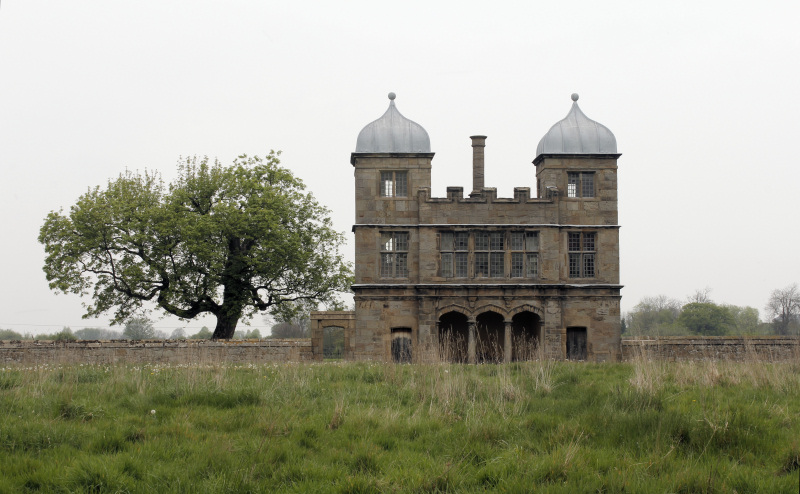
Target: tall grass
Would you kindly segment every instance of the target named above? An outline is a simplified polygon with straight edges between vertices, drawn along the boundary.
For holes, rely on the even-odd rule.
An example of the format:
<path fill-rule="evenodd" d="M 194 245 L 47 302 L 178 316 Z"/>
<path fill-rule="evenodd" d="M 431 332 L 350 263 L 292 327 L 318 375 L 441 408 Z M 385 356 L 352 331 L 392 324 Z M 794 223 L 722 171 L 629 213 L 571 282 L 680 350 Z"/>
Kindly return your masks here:
<path fill-rule="evenodd" d="M 144 366 L 50 366 L 0 368 L 0 492 L 476 492 L 481 491 L 604 492 L 794 492 L 800 463 L 800 369 L 797 363 L 745 362 L 651 362 L 643 355 L 628 364 L 582 364 L 542 359 L 501 365 L 336 363 L 315 364 Z"/>

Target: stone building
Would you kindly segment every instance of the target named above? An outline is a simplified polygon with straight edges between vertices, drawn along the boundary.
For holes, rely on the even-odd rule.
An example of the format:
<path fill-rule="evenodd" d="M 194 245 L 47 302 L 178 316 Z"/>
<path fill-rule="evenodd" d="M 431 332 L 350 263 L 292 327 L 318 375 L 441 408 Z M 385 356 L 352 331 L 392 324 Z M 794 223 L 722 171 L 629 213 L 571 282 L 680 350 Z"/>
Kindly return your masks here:
<path fill-rule="evenodd" d="M 350 360 L 490 362 L 511 361 L 544 355 L 551 358 L 602 361 L 620 359 L 619 228 L 617 210 L 617 141 L 609 129 L 585 116 L 577 104 L 578 94 L 573 94 L 570 112 L 540 139 L 534 161 L 537 186 L 533 195 L 529 187 L 515 187 L 513 198 L 497 198 L 496 189 L 484 185 L 484 136 L 472 136 L 473 162 L 473 187 L 465 197 L 463 187 L 447 187 L 446 197 L 432 197 L 430 185 L 433 156 L 425 128 L 401 115 L 390 92 L 387 112 L 360 131 L 352 158 L 356 187 L 354 315 L 352 329 L 346 332 L 345 358 Z"/>

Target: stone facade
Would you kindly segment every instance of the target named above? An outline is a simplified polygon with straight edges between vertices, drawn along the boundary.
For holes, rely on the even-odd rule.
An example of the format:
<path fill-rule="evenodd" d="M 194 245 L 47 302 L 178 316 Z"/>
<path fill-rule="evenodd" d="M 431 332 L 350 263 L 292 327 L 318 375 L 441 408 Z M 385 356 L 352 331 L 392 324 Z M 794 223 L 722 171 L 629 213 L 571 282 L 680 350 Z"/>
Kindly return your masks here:
<path fill-rule="evenodd" d="M 355 237 L 355 327 L 351 335 L 349 359 L 389 361 L 407 353 L 414 362 L 445 360 L 464 362 L 509 361 L 539 355 L 557 359 L 571 358 L 595 361 L 620 360 L 619 227 L 617 213 L 617 144 L 609 130 L 585 118 L 575 103 L 567 118 L 553 127 L 547 137 L 557 130 L 559 143 L 577 139 L 577 149 L 555 150 L 541 146 L 534 162 L 537 187 L 535 198 L 528 187 L 516 187 L 512 198 L 497 198 L 496 189 L 484 186 L 484 136 L 473 136 L 473 189 L 466 197 L 462 187 L 448 187 L 446 197 L 431 196 L 432 157 L 426 133 L 420 143 L 420 126 L 402 117 L 392 103 L 385 116 L 366 127 L 350 160 L 355 170 L 356 221 L 353 230 Z M 602 128 L 611 136 L 592 137 L 583 127 Z M 410 125 L 416 134 L 408 139 Z M 373 140 L 365 145 L 365 133 Z"/>

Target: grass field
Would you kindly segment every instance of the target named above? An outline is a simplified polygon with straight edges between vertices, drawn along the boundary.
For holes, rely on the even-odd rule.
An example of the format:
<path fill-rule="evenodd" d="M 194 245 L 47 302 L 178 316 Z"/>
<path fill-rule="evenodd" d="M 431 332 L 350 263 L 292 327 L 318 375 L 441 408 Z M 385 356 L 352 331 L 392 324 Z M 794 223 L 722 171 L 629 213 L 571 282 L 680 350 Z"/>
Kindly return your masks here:
<path fill-rule="evenodd" d="M 8 368 L 0 369 L 0 492 L 534 492 L 798 492 L 800 455 L 800 363 L 659 363 L 643 359 L 623 364 L 588 364 L 544 361 L 496 366 L 358 364 L 202 365 L 178 367 L 92 366 Z"/>

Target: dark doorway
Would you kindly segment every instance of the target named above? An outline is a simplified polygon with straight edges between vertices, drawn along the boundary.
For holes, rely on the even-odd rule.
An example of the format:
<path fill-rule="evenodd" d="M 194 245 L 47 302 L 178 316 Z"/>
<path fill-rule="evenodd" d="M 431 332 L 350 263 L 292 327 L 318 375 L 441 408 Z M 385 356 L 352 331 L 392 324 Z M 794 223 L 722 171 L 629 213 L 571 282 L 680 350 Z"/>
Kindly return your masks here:
<path fill-rule="evenodd" d="M 572 327 L 567 329 L 567 340 L 566 344 L 567 360 L 587 360 L 587 331 L 585 327 Z"/>
<path fill-rule="evenodd" d="M 439 350 L 440 360 L 455 363 L 467 363 L 468 327 L 468 318 L 463 314 L 454 311 L 441 315 L 439 322 Z"/>
<path fill-rule="evenodd" d="M 486 312 L 477 316 L 476 321 L 477 336 L 476 347 L 476 362 L 481 363 L 494 363 L 503 362 L 504 332 L 504 317 L 494 312 Z"/>
<path fill-rule="evenodd" d="M 391 328 L 391 351 L 393 363 L 412 363 L 412 351 L 411 328 Z"/>
<path fill-rule="evenodd" d="M 344 352 L 344 328 L 336 326 L 331 326 L 323 328 L 323 355 L 324 359 L 342 359 Z"/>
<path fill-rule="evenodd" d="M 534 360 L 538 358 L 538 351 L 541 335 L 541 326 L 539 316 L 534 313 L 528 311 L 524 311 L 515 315 L 512 319 L 512 360 L 517 361 Z"/>

